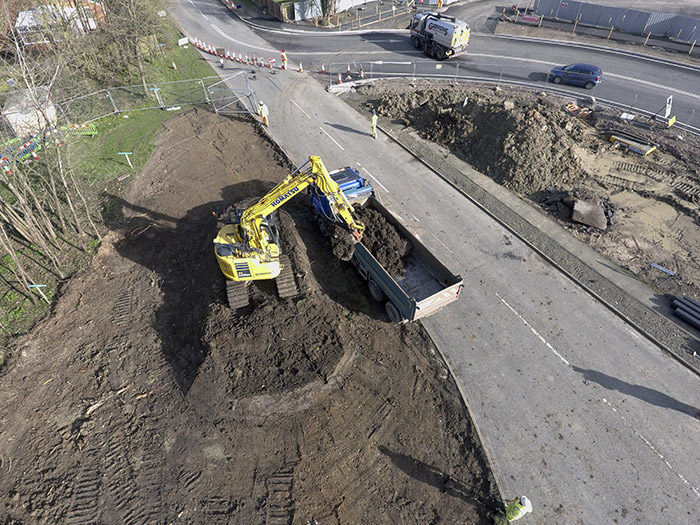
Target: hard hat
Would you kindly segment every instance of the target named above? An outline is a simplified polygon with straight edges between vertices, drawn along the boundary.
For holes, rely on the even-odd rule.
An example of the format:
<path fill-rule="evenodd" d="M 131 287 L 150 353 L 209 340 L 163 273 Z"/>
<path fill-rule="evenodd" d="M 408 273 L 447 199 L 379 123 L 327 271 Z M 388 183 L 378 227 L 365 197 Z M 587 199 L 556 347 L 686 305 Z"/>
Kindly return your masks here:
<path fill-rule="evenodd" d="M 283 53 L 286 51 L 283 49 L 280 51 Z"/>
<path fill-rule="evenodd" d="M 372 114 L 376 114 L 376 111 L 374 110 L 372 110 Z"/>
<path fill-rule="evenodd" d="M 263 101 L 261 99 L 259 102 L 259 105 L 264 105 Z"/>

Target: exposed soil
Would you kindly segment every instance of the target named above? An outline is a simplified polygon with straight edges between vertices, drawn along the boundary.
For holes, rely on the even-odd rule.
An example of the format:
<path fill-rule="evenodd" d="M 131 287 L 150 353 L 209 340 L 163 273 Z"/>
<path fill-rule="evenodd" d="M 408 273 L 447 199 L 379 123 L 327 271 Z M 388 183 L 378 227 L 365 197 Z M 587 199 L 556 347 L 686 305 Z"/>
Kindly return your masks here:
<path fill-rule="evenodd" d="M 459 394 L 431 340 L 420 324 L 390 325 L 350 264 L 331 257 L 331 245 L 317 230 L 305 196 L 293 201 L 280 214 L 284 244 L 289 253 L 301 295 L 293 300 L 279 300 L 272 281 L 250 285 L 252 312 L 237 318 L 225 307 L 224 283 L 212 252 L 218 212 L 230 203 L 262 195 L 288 173 L 287 163 L 252 122 L 192 110 L 168 120 L 151 163 L 133 181 L 91 267 L 65 284 L 52 314 L 16 344 L 0 379 L 0 523 L 66 523 L 238 523 L 488 523 L 487 512 L 499 498 L 473 426 Z"/>
<path fill-rule="evenodd" d="M 570 113 L 565 106 L 573 101 L 543 93 L 438 85 L 412 85 L 379 82 L 360 87 L 345 99 L 366 111 L 371 108 L 400 125 L 409 126 L 425 139 L 443 146 L 500 184 L 527 199 L 558 220 L 576 236 L 651 286 L 663 284 L 663 293 L 700 298 L 700 265 L 697 259 L 697 248 L 700 244 L 700 167 L 700 140 L 696 137 L 637 116 L 633 122 L 620 120 L 620 113 L 582 101 L 575 102 L 586 114 Z M 576 198 L 596 203 L 608 217 L 605 230 L 571 222 L 571 205 Z M 656 150 L 645 157 L 609 141 L 614 132 L 627 132 L 658 146 Z M 668 275 L 650 267 L 652 262 L 677 273 L 670 281 Z"/>

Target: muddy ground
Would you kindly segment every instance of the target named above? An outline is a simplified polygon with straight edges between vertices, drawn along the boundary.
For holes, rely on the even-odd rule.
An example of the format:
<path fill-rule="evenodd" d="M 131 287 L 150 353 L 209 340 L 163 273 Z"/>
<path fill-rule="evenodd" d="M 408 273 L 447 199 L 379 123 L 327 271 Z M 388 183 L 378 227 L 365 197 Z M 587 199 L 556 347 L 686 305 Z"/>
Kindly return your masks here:
<path fill-rule="evenodd" d="M 225 304 L 224 284 L 212 253 L 216 211 L 237 200 L 261 195 L 288 174 L 286 162 L 252 122 L 193 110 L 167 121 L 150 165 L 132 177 L 91 268 L 66 283 L 50 316 L 17 343 L 0 379 L 0 523 L 248 524 L 315 523 L 487 523 L 487 508 L 496 504 L 498 495 L 473 426 L 457 390 L 428 335 L 419 324 L 400 326 L 389 324 L 352 268 L 330 257 L 330 244 L 317 232 L 304 196 L 289 204 L 281 216 L 284 236 L 301 293 L 295 300 L 279 300 L 273 282 L 251 286 L 253 311 L 245 318 L 232 317 Z"/>
<path fill-rule="evenodd" d="M 522 197 L 569 229 L 572 233 L 663 294 L 688 295 L 700 300 L 700 263 L 696 257 L 700 240 L 700 140 L 694 136 L 639 117 L 632 123 L 620 120 L 620 113 L 580 100 L 577 104 L 586 114 L 570 113 L 565 106 L 573 101 L 544 93 L 504 90 L 498 91 L 490 87 L 460 87 L 440 85 L 411 85 L 381 82 L 360 87 L 345 97 L 347 101 L 365 112 L 373 108 L 393 123 L 413 129 L 424 139 L 441 145 L 499 183 Z M 575 197 L 596 203 L 608 216 L 602 229 L 571 222 L 571 206 Z M 610 134 L 619 131 L 631 133 L 658 146 L 654 152 L 644 156 L 609 142 Z M 671 280 L 666 273 L 649 266 L 653 262 L 677 273 Z"/>

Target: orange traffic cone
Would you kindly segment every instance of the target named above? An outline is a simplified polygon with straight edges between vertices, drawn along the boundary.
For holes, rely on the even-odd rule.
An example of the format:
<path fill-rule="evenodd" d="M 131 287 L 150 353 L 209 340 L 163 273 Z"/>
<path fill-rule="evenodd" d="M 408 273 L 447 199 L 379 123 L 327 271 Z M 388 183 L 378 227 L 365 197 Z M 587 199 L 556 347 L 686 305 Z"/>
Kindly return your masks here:
<path fill-rule="evenodd" d="M 264 61 L 265 60 L 261 58 L 260 61 L 260 67 L 263 68 L 265 67 Z"/>
<path fill-rule="evenodd" d="M 269 69 L 273 69 L 272 62 L 271 60 L 268 60 L 268 63 Z"/>
<path fill-rule="evenodd" d="M 338 84 L 342 84 L 342 74 L 340 73 L 338 73 Z"/>
<path fill-rule="evenodd" d="M 301 61 L 299 64 L 299 71 L 300 73 L 303 72 L 303 67 Z"/>
<path fill-rule="evenodd" d="M 350 64 L 347 64 L 347 75 L 350 76 L 351 76 L 351 71 Z"/>
<path fill-rule="evenodd" d="M 325 72 L 325 64 L 322 63 L 321 70 L 321 74 L 325 74 L 326 70 Z"/>

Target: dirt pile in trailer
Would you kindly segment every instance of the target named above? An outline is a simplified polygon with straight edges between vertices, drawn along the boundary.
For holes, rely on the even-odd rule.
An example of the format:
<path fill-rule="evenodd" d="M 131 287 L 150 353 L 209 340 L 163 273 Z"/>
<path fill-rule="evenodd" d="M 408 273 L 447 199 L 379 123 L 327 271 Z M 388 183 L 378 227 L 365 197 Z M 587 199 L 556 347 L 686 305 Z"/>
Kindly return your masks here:
<path fill-rule="evenodd" d="M 250 285 L 252 310 L 246 318 L 233 317 L 225 304 L 224 283 L 212 251 L 217 222 L 212 212 L 223 210 L 227 204 L 262 195 L 288 174 L 289 165 L 249 121 L 191 110 L 166 122 L 153 161 L 132 181 L 124 199 L 114 199 L 120 211 L 90 268 L 65 284 L 53 313 L 18 343 L 0 379 L 0 488 L 3 523 L 314 523 L 488 523 L 486 507 L 496 501 L 495 487 L 473 426 L 455 386 L 428 335 L 419 325 L 391 326 L 352 267 L 332 256 L 330 243 L 318 232 L 308 205 L 300 196 L 280 213 L 283 238 L 302 295 L 293 300 L 279 300 L 273 281 Z"/>

